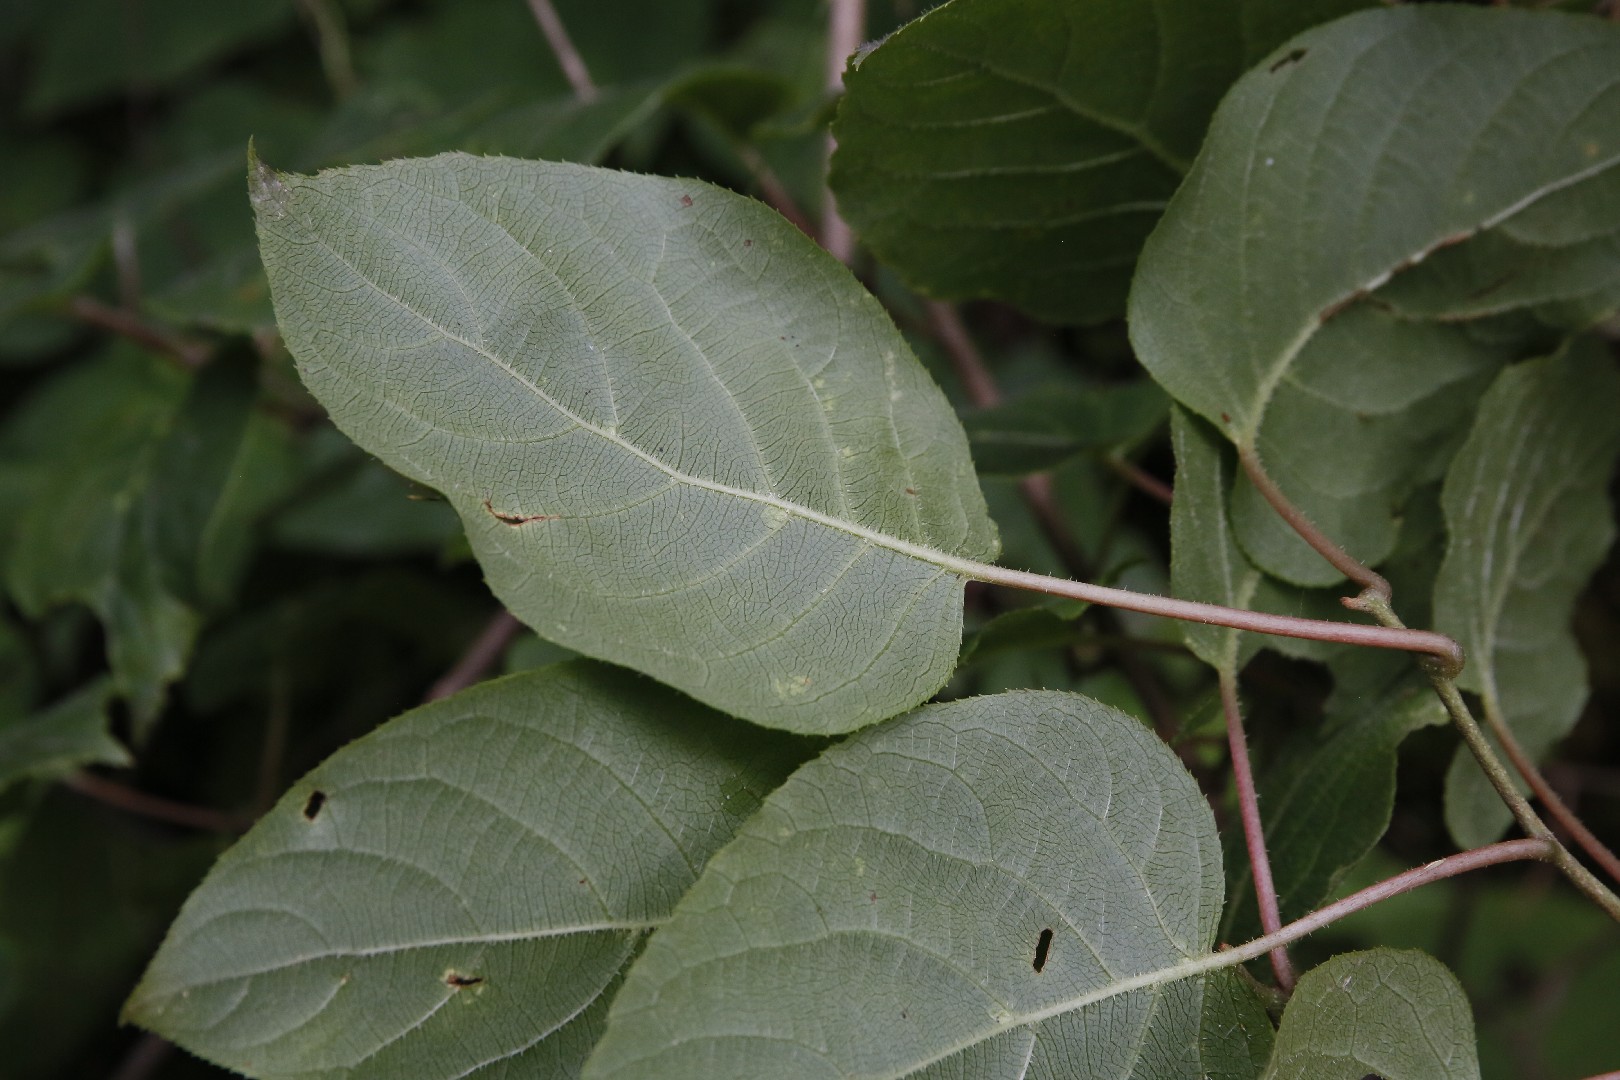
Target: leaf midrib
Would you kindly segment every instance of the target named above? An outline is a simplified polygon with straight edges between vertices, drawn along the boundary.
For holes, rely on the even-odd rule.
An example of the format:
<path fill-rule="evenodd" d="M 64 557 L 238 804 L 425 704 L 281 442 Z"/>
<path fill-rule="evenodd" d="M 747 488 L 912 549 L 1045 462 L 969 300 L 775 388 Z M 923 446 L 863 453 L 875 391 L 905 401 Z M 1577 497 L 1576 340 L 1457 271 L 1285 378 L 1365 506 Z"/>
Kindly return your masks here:
<path fill-rule="evenodd" d="M 591 422 L 558 401 L 492 351 L 449 330 L 373 280 L 313 231 L 305 228 L 304 233 L 346 267 L 360 281 L 448 341 L 452 341 L 487 360 L 581 430 L 587 431 L 654 467 L 679 484 L 749 501 L 860 539 L 870 545 L 941 567 L 965 578 L 976 577 L 983 564 L 929 546 L 895 537 L 852 521 L 829 515 L 780 496 L 752 491 L 685 472 L 609 430 Z"/>
<path fill-rule="evenodd" d="M 1527 193 L 1521 199 L 1463 232 L 1442 237 L 1400 259 L 1365 282 L 1344 292 L 1308 314 L 1304 325 L 1279 354 L 1259 381 L 1252 399 L 1252 420 L 1231 434 L 1232 442 L 1244 449 L 1256 450 L 1258 433 L 1271 398 L 1301 352 L 1324 324 L 1324 313 L 1336 310 L 1372 293 L 1392 279 L 1400 270 L 1417 264 L 1441 248 L 1469 240 L 1500 225 L 1549 196 L 1620 165 L 1620 152 L 1552 181 Z"/>

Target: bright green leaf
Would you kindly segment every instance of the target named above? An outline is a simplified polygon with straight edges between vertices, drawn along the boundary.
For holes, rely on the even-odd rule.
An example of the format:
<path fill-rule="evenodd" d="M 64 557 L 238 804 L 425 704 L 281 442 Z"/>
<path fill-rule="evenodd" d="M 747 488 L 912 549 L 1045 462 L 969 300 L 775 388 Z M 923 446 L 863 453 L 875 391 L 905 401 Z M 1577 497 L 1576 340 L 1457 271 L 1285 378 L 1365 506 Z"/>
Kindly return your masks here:
<path fill-rule="evenodd" d="M 594 1078 L 868 1077 L 1072 1075 L 1078 1061 L 1134 1064 L 1131 1075 L 1201 1076 L 1210 1060 L 1232 1061 L 1232 1043 L 1204 1032 L 1204 973 L 1222 965 L 1209 955 L 1221 903 L 1220 852 L 1209 807 L 1176 756 L 1137 720 L 1076 694 L 1026 692 L 930 706 L 844 741 L 798 771 L 714 859 L 633 967 L 585 1073 Z"/>
<path fill-rule="evenodd" d="M 359 445 L 450 499 L 497 596 L 549 640 L 643 670 L 709 703 L 762 723 L 815 733 L 848 730 L 898 712 L 932 694 L 947 679 L 960 643 L 962 578 L 941 560 L 990 557 L 997 547 L 958 422 L 876 302 L 833 260 L 764 206 L 704 184 L 564 165 L 449 156 L 298 177 L 258 167 L 251 186 L 280 325 L 308 386 Z"/>
<path fill-rule="evenodd" d="M 846 77 L 846 91 L 834 129 L 839 144 L 831 179 L 841 210 L 878 255 L 926 294 L 952 299 L 987 297 L 1008 300 L 1040 317 L 1061 322 L 1093 322 L 1120 314 L 1136 254 L 1197 151 L 1210 115 L 1232 81 L 1259 57 L 1299 30 L 1366 5 L 1362 0 L 1314 0 L 1279 5 L 1275 0 L 1178 0 L 1149 4 L 1126 0 L 955 0 L 929 11 L 856 60 Z"/>
<path fill-rule="evenodd" d="M 1471 1009 L 1460 985 L 1445 965 L 1423 953 L 1383 948 L 1337 956 L 1302 976 L 1277 1031 L 1274 1055 L 1264 1080 L 1362 1080 L 1372 1074 L 1384 1080 L 1477 1080 L 1479 1073 Z"/>
<path fill-rule="evenodd" d="M 1620 429 L 1614 422 L 1614 404 L 1620 400 L 1620 379 L 1605 348 L 1585 339 L 1558 355 L 1517 365 L 1502 374 L 1486 394 L 1473 428 L 1447 475 L 1442 498 L 1450 540 L 1435 586 L 1436 628 L 1457 638 L 1469 659 L 1459 684 L 1481 695 L 1486 713 L 1503 718 L 1532 759 L 1539 759 L 1573 726 L 1587 697 L 1586 669 L 1570 628 L 1573 601 L 1608 549 L 1615 533 L 1605 492 L 1620 446 Z M 1461 847 L 1475 847 L 1498 838 L 1510 822 L 1509 813 L 1466 752 L 1461 750 L 1447 781 L 1446 822 Z"/>
<path fill-rule="evenodd" d="M 1363 561 L 1378 562 L 1394 542 L 1393 520 L 1411 484 L 1435 475 L 1472 384 L 1511 343 L 1485 344 L 1467 327 L 1390 320 L 1360 301 L 1429 256 L 1497 227 L 1548 244 L 1616 230 L 1611 171 L 1620 160 L 1620 27 L 1559 15 L 1434 5 L 1364 12 L 1298 36 L 1238 82 L 1217 112 L 1198 162 L 1145 247 L 1130 302 L 1132 338 L 1143 364 L 1179 401 L 1213 421 L 1237 446 L 1260 453 L 1284 491 Z M 1261 567 L 1303 583 L 1324 583 L 1332 571 L 1311 571 L 1300 551 L 1273 551 L 1252 521 L 1239 527 Z M 1258 518 L 1251 501 L 1240 500 L 1239 519 Z"/>
<path fill-rule="evenodd" d="M 297 784 L 214 868 L 183 909 L 125 1010 L 128 1016 L 208 1059 L 257 1077 L 457 1077 L 503 1063 L 533 1076 L 570 1074 L 594 1040 L 613 983 L 648 929 L 662 922 L 708 858 L 794 765 L 799 744 L 727 720 L 651 683 L 596 664 L 578 663 L 494 680 L 404 715 L 334 756 Z"/>
<path fill-rule="evenodd" d="M 129 752 L 108 733 L 107 705 L 114 689 L 107 679 L 99 679 L 60 702 L 29 717 L 9 723 L 0 723 L 0 791 L 25 778 L 55 779 L 83 765 L 100 764 L 119 766 L 130 764 Z"/>

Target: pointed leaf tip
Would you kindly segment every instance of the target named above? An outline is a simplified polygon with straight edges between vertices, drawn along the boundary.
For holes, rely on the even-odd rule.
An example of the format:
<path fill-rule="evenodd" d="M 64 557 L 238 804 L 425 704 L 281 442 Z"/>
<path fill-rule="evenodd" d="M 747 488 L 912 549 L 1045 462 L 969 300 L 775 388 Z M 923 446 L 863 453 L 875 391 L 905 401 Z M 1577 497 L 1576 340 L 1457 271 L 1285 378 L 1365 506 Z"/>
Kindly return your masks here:
<path fill-rule="evenodd" d="M 250 137 L 247 150 L 248 164 L 248 185 L 250 201 L 257 215 L 263 214 L 273 219 L 279 219 L 285 215 L 288 201 L 288 193 L 277 172 L 266 164 L 258 157 L 253 139 Z"/>

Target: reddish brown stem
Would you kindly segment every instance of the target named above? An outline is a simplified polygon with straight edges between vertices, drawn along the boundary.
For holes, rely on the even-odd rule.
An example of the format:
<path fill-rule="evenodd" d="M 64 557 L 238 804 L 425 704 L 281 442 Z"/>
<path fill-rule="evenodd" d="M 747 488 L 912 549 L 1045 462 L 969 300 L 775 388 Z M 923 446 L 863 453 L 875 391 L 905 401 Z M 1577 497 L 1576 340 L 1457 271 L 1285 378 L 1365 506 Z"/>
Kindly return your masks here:
<path fill-rule="evenodd" d="M 1239 458 L 1247 478 L 1272 507 L 1307 544 L 1355 584 L 1386 601 L 1392 596 L 1388 581 L 1350 555 L 1316 526 L 1305 513 L 1292 503 L 1266 472 L 1256 449 L 1239 446 Z"/>
<path fill-rule="evenodd" d="M 1620 883 L 1620 858 L 1597 838 L 1555 791 L 1523 748 L 1496 709 L 1488 704 L 1484 711 L 1487 724 L 1515 768 L 1526 782 L 1547 813 L 1586 854 L 1616 883 Z"/>
<path fill-rule="evenodd" d="M 1173 489 L 1163 481 L 1147 472 L 1125 457 L 1110 454 L 1104 460 L 1108 467 L 1134 487 L 1165 506 L 1170 506 L 1173 502 Z"/>
<path fill-rule="evenodd" d="M 431 702 L 447 697 L 478 682 L 494 667 L 513 638 L 522 628 L 522 624 L 504 608 L 493 617 L 452 667 L 430 687 L 423 700 Z"/>
<path fill-rule="evenodd" d="M 174 1045 L 162 1037 L 147 1031 L 137 1040 L 109 1078 L 109 1080 L 146 1080 L 167 1060 L 174 1050 Z"/>
<path fill-rule="evenodd" d="M 576 97 L 583 103 L 593 102 L 598 96 L 598 90 L 581 55 L 573 43 L 563 23 L 550 0 L 529 0 L 529 6 L 538 25 Z"/>
<path fill-rule="evenodd" d="M 955 306 L 930 300 L 925 304 L 933 331 L 951 359 L 954 370 L 971 402 L 982 409 L 1001 403 L 1001 392 Z M 1023 478 L 1020 487 L 1025 501 L 1054 551 L 1071 574 L 1082 579 L 1090 576 L 1090 565 L 1058 510 L 1049 475 L 1037 474 Z M 1125 650 L 1107 649 L 1107 654 L 1118 666 L 1152 718 L 1156 731 L 1168 741 L 1179 727 L 1173 706 L 1140 656 Z M 1119 621 L 1111 609 L 1101 608 L 1098 615 L 1106 630 L 1116 633 L 1120 630 Z"/>
<path fill-rule="evenodd" d="M 831 95 L 841 94 L 843 87 L 843 76 L 848 57 L 859 48 L 865 33 L 866 0 L 830 0 L 826 76 L 826 87 Z M 855 249 L 855 239 L 852 229 L 839 213 L 834 196 L 829 185 L 824 189 L 821 230 L 821 245 L 847 266 L 852 261 Z M 826 153 L 829 160 L 836 146 L 835 138 L 829 133 L 826 138 Z"/>
<path fill-rule="evenodd" d="M 1253 879 L 1262 929 L 1265 934 L 1275 934 L 1282 926 L 1277 896 L 1271 869 L 1240 709 L 1235 673 L 1223 668 L 1219 673 L 1219 686 L 1240 813 Z M 1270 961 L 1280 989 L 1286 994 L 1292 993 L 1296 978 L 1285 944 L 1270 950 Z"/>
<path fill-rule="evenodd" d="M 1356 892 L 1288 924 L 1274 933 L 1265 935 L 1229 951 L 1241 954 L 1245 960 L 1257 958 L 1275 947 L 1300 939 L 1346 916 L 1424 885 L 1485 867 L 1513 861 L 1551 859 L 1552 845 L 1544 839 L 1531 838 L 1501 842 L 1442 858 L 1397 875 Z"/>
<path fill-rule="evenodd" d="M 759 188 L 761 199 L 808 237 L 816 240 L 816 232 L 813 223 L 798 205 L 779 178 L 755 148 L 744 143 L 738 143 L 735 150 Z"/>
<path fill-rule="evenodd" d="M 208 346 L 172 333 L 165 329 L 145 321 L 133 311 L 113 307 L 88 296 L 77 296 L 68 302 L 68 313 L 79 321 L 126 338 L 154 352 L 170 357 L 188 369 L 198 368 L 208 361 L 211 351 Z"/>
<path fill-rule="evenodd" d="M 247 823 L 235 817 L 209 808 L 190 805 L 145 793 L 87 771 L 79 771 L 68 776 L 62 782 L 68 788 L 97 801 L 135 815 L 203 831 L 230 833 L 242 832 Z"/>

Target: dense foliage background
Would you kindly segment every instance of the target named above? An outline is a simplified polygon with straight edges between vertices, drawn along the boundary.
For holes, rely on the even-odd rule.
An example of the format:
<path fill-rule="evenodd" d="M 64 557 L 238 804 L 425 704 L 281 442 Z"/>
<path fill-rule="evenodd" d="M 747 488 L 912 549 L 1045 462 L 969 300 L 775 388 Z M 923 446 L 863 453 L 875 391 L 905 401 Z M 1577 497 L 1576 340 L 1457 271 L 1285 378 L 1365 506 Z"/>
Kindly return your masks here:
<path fill-rule="evenodd" d="M 827 117 L 825 10 L 814 0 L 560 0 L 557 6 L 601 91 L 591 102 L 574 96 L 522 0 L 260 0 L 12 0 L 0 12 L 0 732 L 0 1077 L 225 1075 L 118 1023 L 118 1009 L 183 898 L 215 856 L 294 779 L 335 749 L 424 698 L 498 616 L 453 514 L 339 437 L 299 384 L 275 331 L 241 174 L 249 136 L 263 159 L 296 171 L 454 149 L 612 164 L 623 169 L 705 178 L 816 214 L 821 206 Z M 964 309 L 1008 402 L 999 411 L 975 407 L 923 302 L 870 258 L 856 265 L 963 413 L 981 470 L 1010 565 L 1165 591 L 1169 513 L 1143 478 L 1173 479 L 1165 405 L 1131 357 L 1115 297 L 1095 310 L 1050 313 L 1083 326 L 1055 330 L 994 301 Z M 1578 1077 L 1620 1064 L 1613 989 L 1620 984 L 1620 935 L 1543 865 L 1458 878 L 1367 912 L 1298 947 L 1303 961 L 1358 943 L 1424 947 L 1456 970 L 1474 1003 L 1486 1076 Z M 1183 651 L 1178 630 L 1152 620 L 1043 604 L 977 635 L 947 696 L 1032 686 L 1081 690 L 1167 728 L 1219 808 L 1230 809 L 1212 677 Z M 1620 561 L 1611 555 L 1577 605 L 1576 629 L 1591 670 L 1593 696 L 1548 773 L 1601 836 L 1620 838 Z M 1403 744 L 1395 818 L 1382 844 L 1344 887 L 1453 851 L 1440 821 L 1441 786 L 1457 737 L 1432 726 Z M 1243 674 L 1258 746 L 1277 748 L 1321 707 L 1331 685 L 1321 668 L 1263 652 Z M 1019 497 L 1017 473 L 1051 466 L 1055 504 L 1078 550 L 1057 551 Z M 565 653 L 525 632 L 504 643 L 497 669 L 533 667 Z M 874 39 L 920 13 L 913 0 L 873 3 L 866 35 Z M 970 589 L 970 631 L 1023 601 Z M 1094 416 L 1099 435 L 1076 437 L 1073 415 Z"/>

